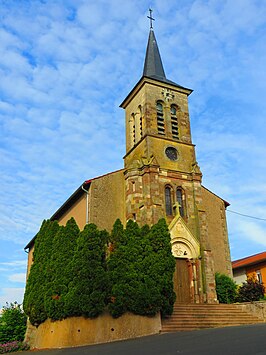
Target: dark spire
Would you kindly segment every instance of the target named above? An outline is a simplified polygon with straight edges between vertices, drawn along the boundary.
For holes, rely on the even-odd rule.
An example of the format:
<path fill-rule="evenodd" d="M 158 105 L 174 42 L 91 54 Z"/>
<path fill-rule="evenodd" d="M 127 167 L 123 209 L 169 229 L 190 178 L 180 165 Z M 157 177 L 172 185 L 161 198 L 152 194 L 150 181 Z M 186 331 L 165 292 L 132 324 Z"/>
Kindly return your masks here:
<path fill-rule="evenodd" d="M 165 72 L 164 71 L 163 66 L 155 36 L 154 31 L 153 33 L 152 27 L 150 30 L 148 42 L 146 51 L 146 55 L 143 73 L 143 76 L 152 78 L 160 80 L 166 80 Z"/>
<path fill-rule="evenodd" d="M 153 79 L 173 85 L 182 88 L 184 88 L 174 82 L 167 79 L 164 70 L 159 50 L 153 29 L 151 27 L 150 30 L 149 37 L 148 41 L 144 66 L 143 73 L 143 77 L 147 77 Z"/>

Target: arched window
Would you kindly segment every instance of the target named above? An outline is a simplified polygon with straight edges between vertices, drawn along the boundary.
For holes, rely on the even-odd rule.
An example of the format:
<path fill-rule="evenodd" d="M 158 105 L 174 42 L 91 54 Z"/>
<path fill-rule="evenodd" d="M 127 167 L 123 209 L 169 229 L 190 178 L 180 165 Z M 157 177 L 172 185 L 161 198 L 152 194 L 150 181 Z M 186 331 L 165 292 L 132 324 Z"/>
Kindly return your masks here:
<path fill-rule="evenodd" d="M 185 216 L 184 201 L 183 196 L 184 198 L 183 192 L 181 188 L 177 188 L 176 193 L 176 198 L 179 208 L 179 212 L 181 217 L 184 217 Z"/>
<path fill-rule="evenodd" d="M 165 206 L 166 214 L 167 216 L 171 216 L 173 215 L 172 200 L 172 190 L 170 186 L 166 186 L 165 189 Z"/>
<path fill-rule="evenodd" d="M 158 134 L 163 135 L 165 135 L 165 129 L 164 118 L 163 105 L 161 101 L 157 101 L 156 107 L 157 115 L 157 128 Z"/>
<path fill-rule="evenodd" d="M 171 121 L 172 137 L 174 139 L 179 139 L 178 123 L 177 114 L 177 107 L 175 105 L 171 105 Z"/>

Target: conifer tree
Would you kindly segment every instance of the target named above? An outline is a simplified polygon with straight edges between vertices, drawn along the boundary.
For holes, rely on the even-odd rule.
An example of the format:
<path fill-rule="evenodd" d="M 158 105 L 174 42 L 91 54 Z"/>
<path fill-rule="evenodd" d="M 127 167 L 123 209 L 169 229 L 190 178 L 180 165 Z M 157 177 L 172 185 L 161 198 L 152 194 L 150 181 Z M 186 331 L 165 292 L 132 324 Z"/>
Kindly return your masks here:
<path fill-rule="evenodd" d="M 53 238 L 57 233 L 59 229 L 59 225 L 56 221 L 44 220 L 35 240 L 33 258 L 33 262 L 27 282 L 24 298 L 23 309 L 29 318 L 31 323 L 35 325 L 38 325 L 47 319 L 47 313 L 44 304 L 44 296 L 47 291 L 47 285 L 51 277 L 50 263 L 52 254 L 52 246 Z"/>
<path fill-rule="evenodd" d="M 138 225 L 131 220 L 127 222 L 126 230 L 122 230 L 120 221 L 116 221 L 113 230 L 112 234 L 116 233 L 120 236 L 117 239 L 116 247 L 108 260 L 108 268 L 111 287 L 110 292 L 110 302 L 108 306 L 110 314 L 114 317 L 118 317 L 127 311 L 130 310 L 131 296 L 134 289 L 134 285 L 136 277 L 136 273 L 134 269 L 135 258 L 139 253 L 137 249 L 139 245 L 137 241 L 140 234 Z"/>
<path fill-rule="evenodd" d="M 117 219 L 114 224 L 113 227 L 112 232 L 111 232 L 109 240 L 112 245 L 114 250 L 119 243 L 123 243 L 124 235 L 124 228 L 122 222 L 121 223 L 120 219 Z"/>
<path fill-rule="evenodd" d="M 49 319 L 58 320 L 66 318 L 65 307 L 65 297 L 68 291 L 69 285 L 73 278 L 72 263 L 74 252 L 79 234 L 79 228 L 76 223 L 74 218 L 71 218 L 66 224 L 66 226 L 61 226 L 58 230 L 53 240 L 52 255 L 50 263 L 51 277 L 47 280 L 44 304 L 45 302 L 45 309 Z"/>
<path fill-rule="evenodd" d="M 153 282 L 157 285 L 157 289 L 161 296 L 161 303 L 160 307 L 162 316 L 170 315 L 173 311 L 173 305 L 176 297 L 173 288 L 173 276 L 175 269 L 175 259 L 171 251 L 170 234 L 165 219 L 161 219 L 154 225 L 153 225 L 148 235 L 147 235 L 151 245 L 152 249 L 152 253 L 146 257 L 145 263 L 145 267 L 149 280 L 153 280 Z"/>
<path fill-rule="evenodd" d="M 116 248 L 108 260 L 108 268 L 110 276 L 111 284 L 109 311 L 114 317 L 118 317 L 127 311 L 137 314 L 151 316 L 161 311 L 163 315 L 171 314 L 175 296 L 173 289 L 173 276 L 175 265 L 175 260 L 171 253 L 170 236 L 165 220 L 160 220 L 157 224 L 153 226 L 150 231 L 149 226 L 145 226 L 140 229 L 136 223 L 132 221 L 128 221 L 123 237 L 123 243 L 118 243 Z"/>
<path fill-rule="evenodd" d="M 106 295 L 108 288 L 108 279 L 106 269 L 105 256 L 107 245 L 108 233 L 105 231 L 99 231 L 95 224 L 88 224 L 80 234 L 79 238 L 78 238 L 74 256 L 71 266 L 72 270 L 72 282 L 70 283 L 68 292 L 65 298 L 65 306 L 66 316 L 83 316 L 92 318 L 101 314 L 105 307 Z"/>

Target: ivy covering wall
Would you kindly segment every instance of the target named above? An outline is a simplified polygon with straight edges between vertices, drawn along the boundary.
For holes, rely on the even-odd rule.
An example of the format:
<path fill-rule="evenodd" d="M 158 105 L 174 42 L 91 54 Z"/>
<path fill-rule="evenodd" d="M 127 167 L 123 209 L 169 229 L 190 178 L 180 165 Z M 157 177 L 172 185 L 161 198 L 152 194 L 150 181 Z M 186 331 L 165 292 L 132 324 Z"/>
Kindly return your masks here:
<path fill-rule="evenodd" d="M 146 226 L 140 228 L 136 222 L 128 221 L 125 229 L 120 220 L 115 221 L 111 235 L 104 231 L 100 231 L 95 224 L 87 224 L 81 232 L 73 218 L 67 222 L 66 226 L 61 226 L 55 221 L 44 221 L 36 238 L 33 257 L 34 262 L 31 268 L 25 291 L 23 307 L 32 324 L 37 326 L 47 319 L 58 320 L 74 316 L 96 317 L 107 309 L 113 317 L 118 317 L 127 312 L 151 317 L 160 311 L 163 316 L 172 314 L 175 297 L 173 290 L 173 275 L 175 268 L 175 260 L 171 253 L 170 236 L 167 225 L 164 218 L 150 228 Z"/>

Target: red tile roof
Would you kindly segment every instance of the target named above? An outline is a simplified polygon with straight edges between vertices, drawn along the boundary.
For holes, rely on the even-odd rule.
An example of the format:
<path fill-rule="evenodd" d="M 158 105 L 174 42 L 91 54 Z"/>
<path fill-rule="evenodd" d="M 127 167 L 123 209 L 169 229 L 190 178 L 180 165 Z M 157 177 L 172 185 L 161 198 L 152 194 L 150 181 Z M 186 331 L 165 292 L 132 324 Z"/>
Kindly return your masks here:
<path fill-rule="evenodd" d="M 255 264 L 265 261 L 266 261 L 266 252 L 261 252 L 263 253 L 260 253 L 250 256 L 240 259 L 236 260 L 232 262 L 232 268 L 234 269 Z"/>

